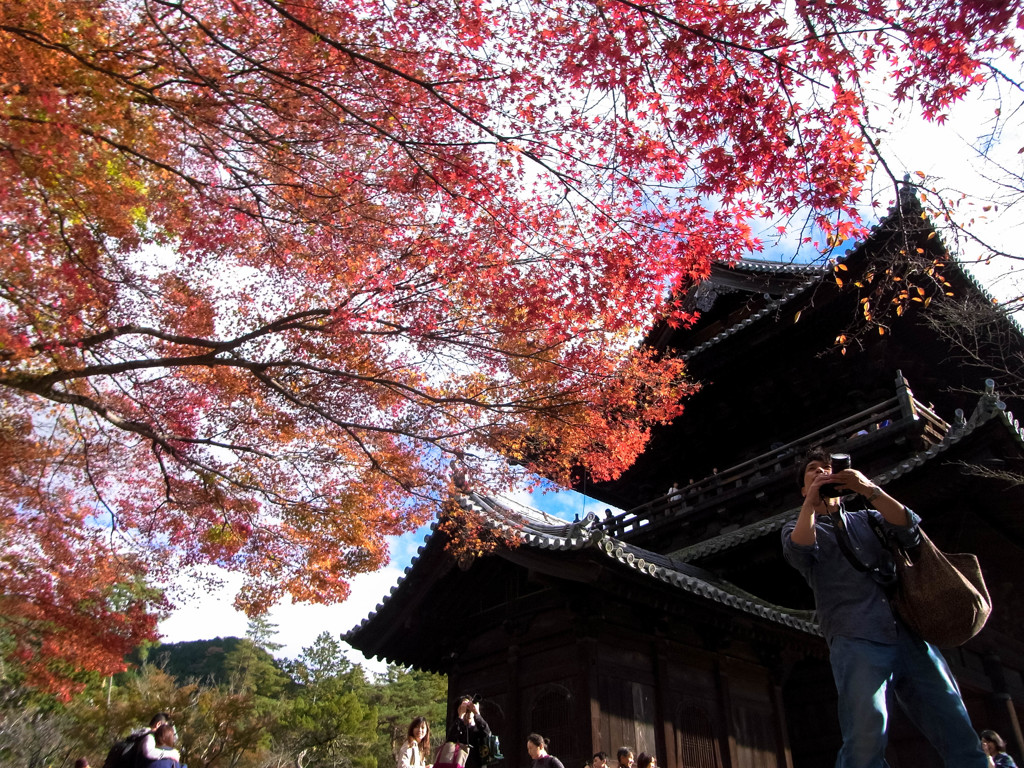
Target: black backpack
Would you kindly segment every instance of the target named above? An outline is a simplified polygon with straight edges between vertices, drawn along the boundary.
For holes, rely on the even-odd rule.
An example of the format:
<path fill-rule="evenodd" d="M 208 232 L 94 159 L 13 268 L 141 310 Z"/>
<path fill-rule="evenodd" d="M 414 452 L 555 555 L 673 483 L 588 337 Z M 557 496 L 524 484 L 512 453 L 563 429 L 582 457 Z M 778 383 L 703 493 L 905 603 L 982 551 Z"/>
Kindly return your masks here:
<path fill-rule="evenodd" d="M 140 762 L 140 754 L 142 741 L 151 731 L 145 730 L 135 732 L 111 746 L 102 768 L 135 768 Z"/>

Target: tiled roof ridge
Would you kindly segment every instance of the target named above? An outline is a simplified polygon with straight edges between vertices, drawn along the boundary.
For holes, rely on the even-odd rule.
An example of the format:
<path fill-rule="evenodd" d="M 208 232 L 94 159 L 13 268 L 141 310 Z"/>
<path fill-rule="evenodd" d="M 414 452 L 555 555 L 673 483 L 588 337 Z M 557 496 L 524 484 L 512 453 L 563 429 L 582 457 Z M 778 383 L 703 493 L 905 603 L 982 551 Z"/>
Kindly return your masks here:
<path fill-rule="evenodd" d="M 650 577 L 656 578 L 691 593 L 760 617 L 813 634 L 821 634 L 813 618 L 814 612 L 792 609 L 776 605 L 748 592 L 708 571 L 617 540 L 600 531 L 596 531 L 594 537 L 598 546 L 607 556 L 627 565 Z"/>
<path fill-rule="evenodd" d="M 819 282 L 822 274 L 815 274 L 778 298 L 771 301 L 758 311 L 748 316 L 741 321 L 724 330 L 682 355 L 682 360 L 687 361 L 703 352 L 718 343 L 730 337 L 764 317 L 778 310 L 783 306 L 799 296 L 812 286 Z"/>
<path fill-rule="evenodd" d="M 539 510 L 522 505 L 522 511 L 517 512 L 510 507 L 495 500 L 472 491 L 459 496 L 457 502 L 464 508 L 474 508 L 476 512 L 484 514 L 499 530 L 511 531 L 518 536 L 525 527 L 553 534 L 564 528 L 571 528 L 572 524 L 554 525 L 530 519 L 529 514 L 536 514 L 545 519 L 557 519 Z M 346 639 L 368 624 L 398 590 L 425 551 L 431 538 L 436 534 L 441 520 L 435 520 L 430 526 L 422 542 L 399 578 L 370 614 L 361 620 L 359 624 L 343 634 L 342 639 Z"/>
<path fill-rule="evenodd" d="M 597 526 L 597 516 L 592 513 L 582 520 L 557 526 L 528 524 L 516 532 L 523 544 L 539 549 L 571 551 L 593 548 L 606 556 L 638 571 L 648 577 L 653 577 L 690 593 L 793 628 L 813 634 L 821 634 L 813 618 L 813 611 L 803 611 L 775 605 L 728 582 L 702 568 L 670 558 L 611 537 Z M 483 507 L 503 507 L 492 499 L 478 494 L 470 494 L 459 501 L 464 506 L 473 504 L 483 511 Z"/>
<path fill-rule="evenodd" d="M 996 306 L 1000 302 L 993 295 L 979 280 L 975 275 L 966 268 L 966 264 L 959 259 L 951 257 L 950 261 L 957 270 L 962 278 L 973 286 L 987 303 Z M 1020 319 L 1015 314 L 1002 312 L 1000 316 L 1006 319 L 1016 334 L 1024 339 L 1024 325 Z"/>
<path fill-rule="evenodd" d="M 796 298 L 821 281 L 832 270 L 831 262 L 799 264 L 794 261 L 773 261 L 753 259 L 740 259 L 732 263 L 752 271 L 811 275 L 808 279 L 778 298 L 771 301 L 763 308 L 717 334 L 681 356 L 685 362 L 764 317 Z M 873 235 L 891 230 L 893 222 L 912 214 L 923 214 L 923 208 L 908 179 L 900 188 L 899 202 L 890 207 L 886 215 L 870 228 L 867 239 L 854 242 L 851 249 L 837 257 L 836 262 L 845 262 L 864 247 Z M 980 285 L 969 274 L 968 277 L 976 285 Z M 929 219 L 926 226 L 934 228 Z M 955 264 L 957 259 L 951 259 Z"/>
<path fill-rule="evenodd" d="M 741 258 L 725 263 L 726 267 L 739 267 L 746 270 L 757 272 L 762 272 L 796 274 L 805 274 L 819 276 L 827 272 L 830 268 L 829 264 L 816 261 L 802 263 L 791 260 L 779 260 L 748 258 Z"/>
<path fill-rule="evenodd" d="M 340 635 L 342 640 L 348 641 L 350 636 L 354 635 L 372 620 L 384 607 L 389 600 L 399 589 L 411 572 L 425 550 L 430 539 L 436 533 L 440 520 L 435 520 L 430 526 L 422 542 L 401 575 L 385 596 L 377 604 L 374 609 L 355 626 Z"/>
<path fill-rule="evenodd" d="M 949 260 L 961 277 L 973 287 L 987 303 L 998 304 L 998 300 L 993 295 L 967 267 L 966 263 L 955 256 L 952 250 L 948 248 L 941 234 L 927 215 L 919 197 L 915 191 L 920 186 L 910 182 L 910 174 L 906 174 L 899 193 L 900 201 L 889 208 L 887 215 L 877 226 L 872 228 L 873 233 L 884 222 L 897 218 L 902 214 L 915 214 L 924 222 L 924 226 L 930 228 L 934 231 L 940 246 L 945 253 L 949 255 Z M 1014 314 L 1003 314 L 1015 332 L 1024 339 L 1024 325 Z"/>
<path fill-rule="evenodd" d="M 954 423 L 941 441 L 899 463 L 891 469 L 874 476 L 872 480 L 879 484 L 888 483 L 911 472 L 949 449 L 992 419 L 997 419 L 1008 428 L 1020 445 L 1024 448 L 1024 427 L 992 390 L 991 380 L 987 380 L 988 391 L 982 395 L 970 419 L 964 420 L 962 412 L 958 410 L 959 423 Z M 678 561 L 689 563 L 706 556 L 728 550 L 735 546 L 781 530 L 785 523 L 798 517 L 800 507 L 794 507 L 744 527 L 669 553 L 670 557 Z"/>
<path fill-rule="evenodd" d="M 813 619 L 813 611 L 804 611 L 778 606 L 749 593 L 697 566 L 679 561 L 612 538 L 595 525 L 597 517 L 592 513 L 581 521 L 556 525 L 531 520 L 491 497 L 473 491 L 457 497 L 459 505 L 485 515 L 500 530 L 513 534 L 524 545 L 539 549 L 569 551 L 592 549 L 651 578 L 655 578 L 690 593 L 803 632 L 820 635 L 820 631 Z M 396 593 L 409 575 L 437 531 L 438 525 L 436 520 L 430 527 L 428 534 L 400 578 L 374 610 L 357 625 L 343 635 L 343 640 L 355 634 L 372 620 Z"/>

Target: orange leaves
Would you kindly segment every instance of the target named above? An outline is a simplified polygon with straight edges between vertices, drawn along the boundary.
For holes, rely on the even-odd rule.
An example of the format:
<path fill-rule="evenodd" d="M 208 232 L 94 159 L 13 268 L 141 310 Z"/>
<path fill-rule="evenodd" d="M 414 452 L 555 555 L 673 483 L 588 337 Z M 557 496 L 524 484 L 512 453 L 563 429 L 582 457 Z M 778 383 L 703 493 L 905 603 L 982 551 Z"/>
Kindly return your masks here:
<path fill-rule="evenodd" d="M 5 508 L 13 511 L 15 499 L 21 509 L 0 518 L 0 629 L 12 643 L 13 651 L 27 671 L 29 684 L 48 690 L 65 700 L 82 686 L 81 668 L 111 674 L 124 669 L 124 658 L 142 639 L 155 638 L 157 612 L 164 606 L 159 595 L 142 589 L 136 579 L 141 570 L 134 558 L 113 556 L 104 537 L 87 525 L 88 510 L 74 507 L 74 497 L 68 492 L 37 489 L 35 496 L 15 480 L 18 473 L 5 463 L 0 490 Z M 24 470 L 32 466 L 29 455 L 20 456 Z"/>
<path fill-rule="evenodd" d="M 0 5 L 0 222 L 0 388 L 12 447 L 3 457 L 5 503 L 20 512 L 11 534 L 30 550 L 42 534 L 32 515 L 55 510 L 40 488 L 76 489 L 56 506 L 67 513 L 45 535 L 68 541 L 67 561 L 94 537 L 131 568 L 106 576 L 125 584 L 213 561 L 247 577 L 239 603 L 256 612 L 288 593 L 306 601 L 344 599 L 350 577 L 386 562 L 386 536 L 415 528 L 435 514 L 450 490 L 446 461 L 463 456 L 487 483 L 505 484 L 511 472 L 493 457 L 506 455 L 563 481 L 578 466 L 603 479 L 621 472 L 643 448 L 650 425 L 676 417 L 690 387 L 678 362 L 635 352 L 653 320 L 689 321 L 665 294 L 706 276 L 714 260 L 728 262 L 760 247 L 750 226 L 765 211 L 815 210 L 834 249 L 853 237 L 866 166 L 859 73 L 880 60 L 893 68 L 900 92 L 938 111 L 972 81 L 979 53 L 1013 45 L 994 33 L 1010 17 L 977 3 L 940 2 L 895 29 L 897 7 L 875 2 L 869 18 L 853 3 L 806 5 L 804 24 L 839 34 L 813 35 L 765 4 L 527 2 L 279 3 L 197 0 L 184 5 L 43 0 Z M 98 669 L 109 662 L 84 647 L 55 654 Z M 927 303 L 905 278 L 898 308 Z M 148 632 L 141 597 L 130 620 L 123 631 Z M 32 577 L 49 572 L 56 554 L 40 560 Z M 876 315 L 892 295 L 864 304 Z"/>

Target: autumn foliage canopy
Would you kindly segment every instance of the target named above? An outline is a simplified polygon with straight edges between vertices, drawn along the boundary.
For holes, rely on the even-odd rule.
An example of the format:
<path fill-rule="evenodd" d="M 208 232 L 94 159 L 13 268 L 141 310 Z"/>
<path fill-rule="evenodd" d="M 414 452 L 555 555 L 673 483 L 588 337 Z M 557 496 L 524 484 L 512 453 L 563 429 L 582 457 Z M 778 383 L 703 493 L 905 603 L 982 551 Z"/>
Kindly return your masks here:
<path fill-rule="evenodd" d="M 932 118 L 987 77 L 986 59 L 1015 51 L 1018 2 L 703 0 L 8 0 L 0 10 L 0 650 L 24 662 L 36 683 L 67 693 L 73 668 L 111 672 L 135 641 L 154 634 L 157 608 L 144 587 L 184 567 L 214 563 L 246 574 L 240 605 L 259 612 L 286 594 L 307 602 L 344 599 L 351 576 L 386 563 L 385 539 L 427 521 L 449 490 L 448 461 L 462 456 L 477 475 L 500 484 L 508 459 L 563 481 L 575 466 L 603 479 L 626 468 L 643 447 L 649 425 L 676 416 L 688 386 L 678 361 L 637 352 L 637 339 L 656 318 L 688 321 L 665 297 L 711 265 L 757 249 L 750 222 L 810 209 L 829 232 L 851 227 L 865 174 L 870 120 L 860 83 L 864 72 L 883 72 L 893 98 L 918 100 Z"/>

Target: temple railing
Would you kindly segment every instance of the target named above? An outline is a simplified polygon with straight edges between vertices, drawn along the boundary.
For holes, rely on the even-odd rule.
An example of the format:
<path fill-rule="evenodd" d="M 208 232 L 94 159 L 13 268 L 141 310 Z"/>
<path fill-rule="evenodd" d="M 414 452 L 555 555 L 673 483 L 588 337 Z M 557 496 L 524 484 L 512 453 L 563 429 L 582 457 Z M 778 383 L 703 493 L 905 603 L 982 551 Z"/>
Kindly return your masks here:
<path fill-rule="evenodd" d="M 608 534 L 617 538 L 626 537 L 643 529 L 645 533 L 712 507 L 727 507 L 731 502 L 756 497 L 770 486 L 778 484 L 780 476 L 794 468 L 798 457 L 812 447 L 821 445 L 841 446 L 853 452 L 858 446 L 884 439 L 892 442 L 909 439 L 928 445 L 940 442 L 951 427 L 931 409 L 914 397 L 901 373 L 897 372 L 895 395 L 884 401 L 753 458 L 658 497 L 618 515 L 609 516 L 598 522 Z"/>

